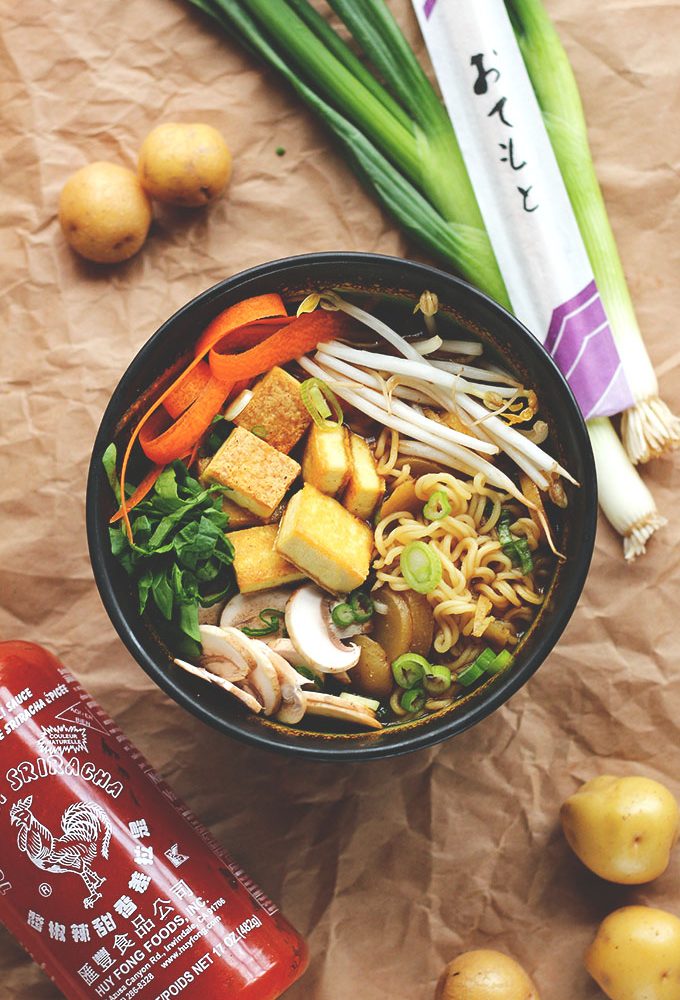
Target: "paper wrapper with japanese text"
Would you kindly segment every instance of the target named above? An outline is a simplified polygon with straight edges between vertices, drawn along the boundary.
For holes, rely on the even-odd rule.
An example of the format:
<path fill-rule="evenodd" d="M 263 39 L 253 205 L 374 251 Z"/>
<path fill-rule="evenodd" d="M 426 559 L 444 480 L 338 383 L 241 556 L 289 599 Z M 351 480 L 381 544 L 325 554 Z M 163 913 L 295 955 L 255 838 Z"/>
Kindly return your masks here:
<path fill-rule="evenodd" d="M 680 797 L 677 732 L 680 698 L 676 627 L 680 575 L 677 462 L 659 462 L 643 470 L 669 525 L 634 566 L 623 566 L 619 539 L 603 523 L 588 584 L 566 635 L 533 680 L 500 711 L 455 741 L 416 755 L 364 765 L 302 764 L 244 747 L 203 726 L 160 693 L 122 647 L 99 602 L 88 561 L 84 521 L 85 477 L 90 448 L 108 396 L 134 354 L 162 320 L 200 290 L 245 267 L 301 251 L 350 249 L 418 256 L 360 186 L 326 135 L 280 81 L 174 0 L 144 0 L 94 5 L 29 0 L 5 11 L 1 29 L 3 207 L 2 254 L 3 341 L 0 416 L 0 634 L 44 643 L 61 657 L 175 790 L 307 937 L 313 954 L 309 972 L 287 995 L 292 999 L 430 1000 L 442 966 L 464 948 L 487 946 L 510 952 L 532 973 L 544 999 L 592 1000 L 601 995 L 582 968 L 582 955 L 601 918 L 614 907 L 638 900 L 680 913 L 680 853 L 660 881 L 638 890 L 608 886 L 584 871 L 565 844 L 556 822 L 560 803 L 584 779 L 601 772 L 645 774 L 663 780 Z M 649 6 L 641 0 L 553 0 L 549 4 L 581 84 L 598 172 L 663 395 L 680 410 L 680 353 L 674 331 L 680 310 L 679 159 L 680 68 L 676 56 L 680 11 L 672 0 Z M 108 159 L 132 166 L 141 140 L 155 123 L 172 120 L 209 122 L 224 132 L 235 158 L 229 195 L 203 212 L 158 211 L 144 251 L 126 265 L 108 269 L 78 261 L 65 246 L 56 221 L 57 194 L 69 173 L 92 159 Z M 52 1000 L 58 994 L 7 933 L 1 933 L 2 994 L 15 1000 Z M 390 4 L 423 60 L 424 50 L 409 0 Z"/>

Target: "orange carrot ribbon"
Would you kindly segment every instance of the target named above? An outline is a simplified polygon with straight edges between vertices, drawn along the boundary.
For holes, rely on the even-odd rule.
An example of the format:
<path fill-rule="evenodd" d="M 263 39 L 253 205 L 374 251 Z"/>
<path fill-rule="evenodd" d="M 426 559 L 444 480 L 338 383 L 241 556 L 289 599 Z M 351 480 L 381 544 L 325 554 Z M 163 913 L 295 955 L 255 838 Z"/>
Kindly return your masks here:
<path fill-rule="evenodd" d="M 320 342 L 346 335 L 350 322 L 344 313 L 315 311 L 290 319 L 287 324 L 256 345 L 237 354 L 233 354 L 233 347 L 240 346 L 239 337 L 242 331 L 236 330 L 232 334 L 224 336 L 211 350 L 209 356 L 210 369 L 216 379 L 233 381 L 254 377 L 274 367 L 291 361 L 315 348 Z"/>
<path fill-rule="evenodd" d="M 237 303 L 229 307 L 212 320 L 202 333 L 195 347 L 195 356 L 203 356 L 225 335 L 238 328 L 257 320 L 270 317 L 285 317 L 287 313 L 283 301 L 277 293 L 269 293 L 259 296 L 255 296 Z"/>

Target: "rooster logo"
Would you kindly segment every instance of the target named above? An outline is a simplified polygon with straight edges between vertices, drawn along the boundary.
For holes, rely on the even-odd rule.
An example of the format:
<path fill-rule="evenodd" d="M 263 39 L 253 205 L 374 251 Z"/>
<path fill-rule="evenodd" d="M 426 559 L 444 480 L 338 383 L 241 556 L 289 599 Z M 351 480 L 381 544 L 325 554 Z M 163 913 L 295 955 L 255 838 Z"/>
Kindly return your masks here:
<path fill-rule="evenodd" d="M 98 804 L 83 802 L 72 803 L 64 812 L 61 819 L 62 836 L 55 837 L 32 813 L 33 796 L 31 795 L 12 804 L 10 812 L 11 825 L 19 827 L 17 843 L 20 850 L 26 854 L 38 869 L 52 873 L 71 873 L 81 875 L 89 894 L 84 900 L 85 908 L 91 909 L 96 901 L 102 897 L 98 890 L 106 880 L 92 869 L 91 865 L 98 856 L 108 859 L 111 836 L 111 826 L 103 809 Z"/>

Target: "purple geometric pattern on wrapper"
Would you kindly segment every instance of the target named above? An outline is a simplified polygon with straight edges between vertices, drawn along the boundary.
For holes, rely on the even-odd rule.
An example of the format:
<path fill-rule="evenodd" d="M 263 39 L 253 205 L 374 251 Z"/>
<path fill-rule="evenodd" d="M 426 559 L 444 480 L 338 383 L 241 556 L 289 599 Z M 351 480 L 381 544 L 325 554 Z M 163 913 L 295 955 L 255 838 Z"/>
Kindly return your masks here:
<path fill-rule="evenodd" d="M 423 8 L 425 17 L 429 19 L 436 4 L 438 0 L 425 0 Z"/>
<path fill-rule="evenodd" d="M 569 383 L 585 418 L 613 415 L 632 405 L 633 398 L 624 373 L 619 355 L 594 281 L 591 281 L 583 290 L 554 310 L 544 346 L 552 356 Z"/>

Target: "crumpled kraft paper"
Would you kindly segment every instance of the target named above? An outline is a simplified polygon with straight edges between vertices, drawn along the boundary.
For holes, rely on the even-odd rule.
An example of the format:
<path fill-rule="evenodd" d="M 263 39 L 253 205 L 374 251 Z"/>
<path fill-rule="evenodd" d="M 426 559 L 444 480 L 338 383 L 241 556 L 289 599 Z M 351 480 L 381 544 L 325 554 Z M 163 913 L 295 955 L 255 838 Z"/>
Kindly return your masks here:
<path fill-rule="evenodd" d="M 2 181 L 2 343 L 0 416 L 0 635 L 36 640 L 56 651 L 177 791 L 310 939 L 311 969 L 288 996 L 316 1000 L 430 1000 L 443 965 L 464 948 L 495 947 L 514 955 L 532 973 L 544 999 L 591 1000 L 601 995 L 582 968 L 582 955 L 601 918 L 614 907 L 638 900 L 679 912 L 680 852 L 658 882 L 638 890 L 607 886 L 584 870 L 570 853 L 556 823 L 560 802 L 584 779 L 601 772 L 644 774 L 663 780 L 680 796 L 678 729 L 680 706 L 677 624 L 680 573 L 679 460 L 647 466 L 645 476 L 669 522 L 635 566 L 624 567 L 619 542 L 605 522 L 600 526 L 593 566 L 582 600 L 562 641 L 533 680 L 500 711 L 455 741 L 408 757 L 359 766 L 300 763 L 246 748 L 201 725 L 158 691 L 119 643 L 98 599 L 88 562 L 84 522 L 85 477 L 91 443 L 110 392 L 141 343 L 183 302 L 221 278 L 259 262 L 304 251 L 348 249 L 418 256 L 352 175 L 325 132 L 278 79 L 176 0 L 136 0 L 70 5 L 62 0 L 28 0 L 4 7 L 0 30 L 0 82 Z M 680 352 L 675 331 L 680 308 L 679 190 L 680 10 L 674 0 L 548 0 L 581 84 L 597 167 L 641 322 L 665 397 L 680 411 Z M 92 159 L 109 159 L 132 166 L 143 136 L 160 120 L 208 121 L 224 132 L 235 158 L 230 193 L 206 212 L 157 211 L 149 242 L 134 260 L 111 269 L 81 262 L 65 247 L 56 218 L 57 194 L 69 173 Z M 17 1000 L 52 1000 L 58 994 L 10 937 L 0 930 L 0 995 Z M 408 0 L 389 4 L 422 57 L 423 48 Z"/>

